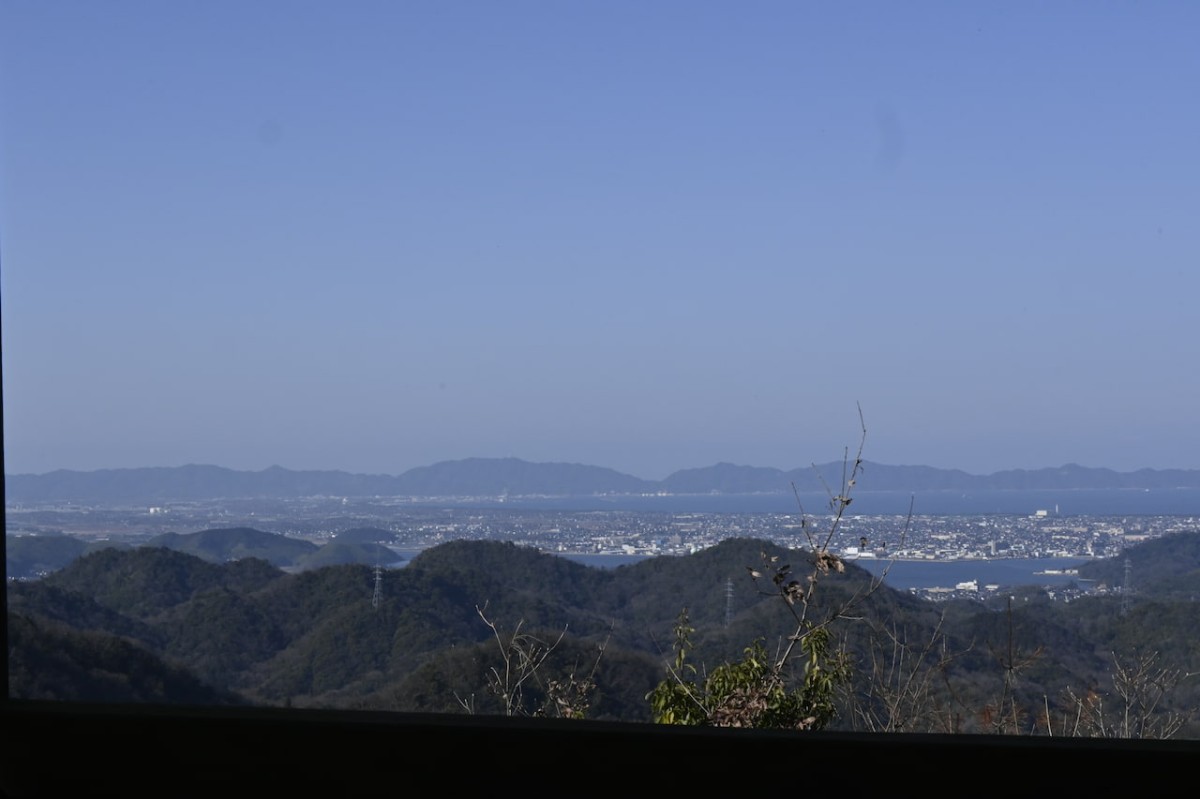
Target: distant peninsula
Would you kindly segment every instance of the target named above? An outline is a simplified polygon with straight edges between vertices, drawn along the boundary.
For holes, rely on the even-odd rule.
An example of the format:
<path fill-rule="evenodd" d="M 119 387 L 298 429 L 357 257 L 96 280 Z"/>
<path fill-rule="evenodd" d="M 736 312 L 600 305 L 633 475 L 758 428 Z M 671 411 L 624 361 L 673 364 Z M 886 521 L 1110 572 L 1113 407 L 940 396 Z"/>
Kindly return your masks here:
<path fill-rule="evenodd" d="M 82 471 L 59 470 L 40 475 L 22 474 L 5 476 L 6 500 L 11 503 L 75 502 L 84 503 L 144 503 L 239 498 L 282 499 L 317 496 L 362 497 L 576 496 L 658 494 L 740 494 L 812 492 L 840 484 L 843 464 L 838 462 L 789 470 L 719 463 L 709 467 L 680 470 L 659 481 L 642 479 L 604 467 L 564 463 L 536 463 L 514 458 L 469 458 L 414 468 L 397 476 L 354 474 L 342 471 L 297 471 L 275 466 L 259 471 L 239 471 L 212 465 L 198 465 Z M 1200 488 L 1200 470 L 1148 469 L 1126 472 L 1070 464 L 1053 468 L 1002 471 L 987 475 L 973 475 L 960 470 L 918 466 L 898 466 L 866 462 L 856 491 L 958 491 Z"/>

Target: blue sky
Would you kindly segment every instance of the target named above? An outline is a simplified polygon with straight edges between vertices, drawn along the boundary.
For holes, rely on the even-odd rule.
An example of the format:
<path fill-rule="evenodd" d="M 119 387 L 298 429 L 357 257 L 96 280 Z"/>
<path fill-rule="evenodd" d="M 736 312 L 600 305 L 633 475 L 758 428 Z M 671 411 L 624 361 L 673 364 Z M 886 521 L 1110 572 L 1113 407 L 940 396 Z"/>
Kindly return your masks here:
<path fill-rule="evenodd" d="M 0 239 L 6 472 L 203 463 L 255 470 L 271 465 L 395 474 L 434 461 L 475 456 L 595 463 L 649 478 L 721 461 L 788 468 L 835 459 L 858 438 L 857 402 L 866 416 L 868 460 L 990 471 L 1076 463 L 1117 468 L 1199 468 L 1200 124 L 1200 8 L 1190 3 L 239 2 L 0 2 Z"/>

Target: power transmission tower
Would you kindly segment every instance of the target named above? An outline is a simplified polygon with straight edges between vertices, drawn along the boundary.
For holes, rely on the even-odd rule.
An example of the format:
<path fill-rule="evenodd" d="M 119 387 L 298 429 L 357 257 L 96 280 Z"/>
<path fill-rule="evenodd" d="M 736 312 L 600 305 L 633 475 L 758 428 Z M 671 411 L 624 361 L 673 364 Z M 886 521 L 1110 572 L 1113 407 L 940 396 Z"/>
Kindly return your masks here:
<path fill-rule="evenodd" d="M 382 578 L 381 567 L 377 564 L 375 568 L 375 573 L 374 590 L 372 600 L 373 609 L 378 610 L 382 596 Z"/>
<path fill-rule="evenodd" d="M 725 627 L 728 628 L 731 624 L 733 609 L 734 586 L 732 578 L 727 578 L 726 593 Z"/>
<path fill-rule="evenodd" d="M 1128 612 L 1130 604 L 1130 599 L 1132 591 L 1131 580 L 1131 561 L 1127 556 L 1124 563 L 1124 582 L 1120 609 L 1120 613 L 1123 617 Z"/>

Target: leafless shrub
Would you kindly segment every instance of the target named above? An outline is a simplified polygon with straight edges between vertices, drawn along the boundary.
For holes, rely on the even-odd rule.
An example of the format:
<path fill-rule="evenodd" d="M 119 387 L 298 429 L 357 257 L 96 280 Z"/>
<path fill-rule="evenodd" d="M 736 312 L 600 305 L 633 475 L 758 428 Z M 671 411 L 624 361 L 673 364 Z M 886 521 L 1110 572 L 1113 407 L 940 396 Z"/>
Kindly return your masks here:
<path fill-rule="evenodd" d="M 489 667 L 487 674 L 487 691 L 500 702 L 504 716 L 520 716 L 574 718 L 585 718 L 596 686 L 595 675 L 609 639 L 599 645 L 596 656 L 584 673 L 577 663 L 564 675 L 556 679 L 547 678 L 545 670 L 548 661 L 561 644 L 567 633 L 566 627 L 551 641 L 522 631 L 523 621 L 519 621 L 511 633 L 505 633 L 495 621 L 486 616 L 486 602 L 483 608 L 476 606 L 477 613 L 491 631 L 500 655 L 500 664 Z M 474 695 L 462 696 L 454 696 L 464 711 L 472 714 L 476 712 Z"/>
<path fill-rule="evenodd" d="M 942 630 L 944 615 L 927 638 L 917 645 L 910 641 L 907 631 L 893 624 L 873 626 L 869 644 L 869 669 L 863 693 L 852 698 L 854 727 L 872 732 L 960 732 L 961 714 L 944 688 L 949 667 L 963 652 L 951 651 Z"/>
<path fill-rule="evenodd" d="M 1069 688 L 1064 692 L 1068 709 L 1064 714 L 1061 730 L 1063 736 L 1147 739 L 1165 739 L 1175 736 L 1190 719 L 1190 713 L 1163 709 L 1164 702 L 1182 681 L 1192 675 L 1177 669 L 1161 666 L 1158 652 L 1123 659 L 1113 652 L 1112 695 L 1105 696 L 1094 690 L 1077 693 Z"/>

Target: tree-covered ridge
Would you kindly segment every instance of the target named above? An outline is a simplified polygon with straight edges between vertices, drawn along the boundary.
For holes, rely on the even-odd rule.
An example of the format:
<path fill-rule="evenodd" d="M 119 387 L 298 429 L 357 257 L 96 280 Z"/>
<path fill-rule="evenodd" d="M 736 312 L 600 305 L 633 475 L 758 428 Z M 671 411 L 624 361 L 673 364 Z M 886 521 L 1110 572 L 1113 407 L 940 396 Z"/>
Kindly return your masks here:
<path fill-rule="evenodd" d="M 6 535 L 6 576 L 10 579 L 35 579 L 62 568 L 79 557 L 90 552 L 112 547 L 123 548 L 128 546 L 107 541 L 89 542 L 67 535 L 28 535 L 22 536 Z"/>
<path fill-rule="evenodd" d="M 42 630 L 60 630 L 66 624 L 126 641 L 214 686 L 258 703 L 449 712 L 511 712 L 490 686 L 512 638 L 530 651 L 549 646 L 545 661 L 522 695 L 523 708 L 544 708 L 568 686 L 595 680 L 586 704 L 589 717 L 649 721 L 648 693 L 665 677 L 680 612 L 686 607 L 691 628 L 689 659 L 704 674 L 741 675 L 745 669 L 720 671 L 721 664 L 742 664 L 754 645 L 770 656 L 786 644 L 792 621 L 764 562 L 802 579 L 813 566 L 813 554 L 751 539 L 731 539 L 694 555 L 656 558 L 606 571 L 508 543 L 455 541 L 426 551 L 404 569 L 383 569 L 378 604 L 373 566 L 343 565 L 286 574 L 255 558 L 218 564 L 164 548 L 94 552 L 41 582 L 9 584 L 10 609 Z M 1193 602 L 1136 600 L 1123 612 L 1119 597 L 1090 597 L 1064 605 L 1027 591 L 1009 606 L 966 602 L 934 604 L 888 588 L 851 563 L 824 574 L 806 612 L 828 631 L 828 644 L 846 655 L 851 681 L 839 696 L 833 726 L 888 729 L 979 731 L 1038 727 L 1040 713 L 1062 720 L 1068 688 L 1104 697 L 1115 658 L 1157 653 L 1172 668 L 1200 672 L 1200 621 Z M 1173 695 L 1171 707 L 1183 708 L 1200 700 L 1189 682 Z M 924 686 L 920 696 L 898 697 L 901 684 Z M 912 671 L 900 675 L 885 668 L 899 659 Z"/>
<path fill-rule="evenodd" d="M 274 533 L 263 532 L 250 528 L 208 529 L 190 534 L 169 533 L 150 540 L 148 546 L 161 546 L 195 555 L 215 563 L 248 558 L 259 558 L 281 568 L 310 569 L 349 564 L 391 564 L 396 558 L 394 553 L 375 539 L 370 541 L 359 540 L 365 531 L 349 531 L 320 546 L 310 542 Z M 386 531 L 378 531 L 385 536 Z"/>
<path fill-rule="evenodd" d="M 206 705 L 240 704 L 245 701 L 231 693 L 204 683 L 185 667 L 167 662 L 152 652 L 124 638 L 100 632 L 83 631 L 51 622 L 42 617 L 12 612 L 8 615 L 9 677 L 9 696 L 16 698 L 66 701 Z"/>
<path fill-rule="evenodd" d="M 259 558 L 278 566 L 294 566 L 303 558 L 316 552 L 319 547 L 311 542 L 248 528 L 227 528 L 206 530 L 190 534 L 168 533 L 152 538 L 147 545 L 153 547 L 163 547 L 193 555 L 217 563 L 250 557 Z"/>
<path fill-rule="evenodd" d="M 159 647 L 166 639 L 157 629 L 134 615 L 123 612 L 100 602 L 87 593 L 58 586 L 45 581 L 10 583 L 7 595 L 9 612 L 34 616 L 79 630 L 99 631 Z"/>
<path fill-rule="evenodd" d="M 396 696 L 387 686 L 410 679 L 420 667 L 457 647 L 474 648 L 482 659 L 489 650 L 491 633 L 481 620 L 480 609 L 509 629 L 521 622 L 531 633 L 548 637 L 567 631 L 565 650 L 610 638 L 604 670 L 621 660 L 645 664 L 656 657 L 660 641 L 666 640 L 678 602 L 694 602 L 702 619 L 724 619 L 727 581 L 745 568 L 730 564 L 760 557 L 761 543 L 735 540 L 695 557 L 660 559 L 607 572 L 510 544 L 487 542 L 453 542 L 425 552 L 406 569 L 384 571 L 382 601 L 373 607 L 374 570 L 364 566 L 341 566 L 285 575 L 254 559 L 218 564 L 162 548 L 145 548 L 124 553 L 108 551 L 85 557 L 43 582 L 9 586 L 14 606 L 59 615 L 64 596 L 87 608 L 100 629 L 138 638 L 164 655 L 181 660 L 205 678 L 264 701 L 331 702 L 335 696 Z M 742 591 L 733 606 L 739 625 L 762 621 L 746 611 L 762 601 L 753 591 Z M 704 644 L 718 654 L 738 628 L 727 631 L 717 623 L 724 634 Z M 608 702 L 627 709 L 637 704 L 631 696 Z"/>
<path fill-rule="evenodd" d="M 349 530 L 321 546 L 308 541 L 250 528 L 219 528 L 184 534 L 166 533 L 152 538 L 143 546 L 164 548 L 196 556 L 212 563 L 221 563 L 252 558 L 264 560 L 279 568 L 308 569 L 352 563 L 388 565 L 396 561 L 396 555 L 381 542 L 394 537 L 389 531 L 368 529 Z M 129 549 L 128 544 L 113 544 L 106 541 L 90 543 L 68 535 L 7 536 L 10 579 L 33 579 L 64 567 L 83 554 L 108 548 Z"/>
<path fill-rule="evenodd" d="M 1114 588 L 1125 588 L 1127 560 L 1129 565 L 1130 589 L 1138 595 L 1159 598 L 1200 599 L 1200 531 L 1184 531 L 1143 542 L 1127 550 L 1122 557 L 1093 561 L 1079 567 L 1080 576 Z"/>
<path fill-rule="evenodd" d="M 47 577 L 45 582 L 49 585 L 82 594 L 109 608 L 136 618 L 148 618 L 190 600 L 202 591 L 223 587 L 243 593 L 258 590 L 283 574 L 264 561 L 251 558 L 218 565 L 187 554 L 160 547 L 141 547 L 130 551 L 106 549 L 76 560 L 62 570 Z"/>

